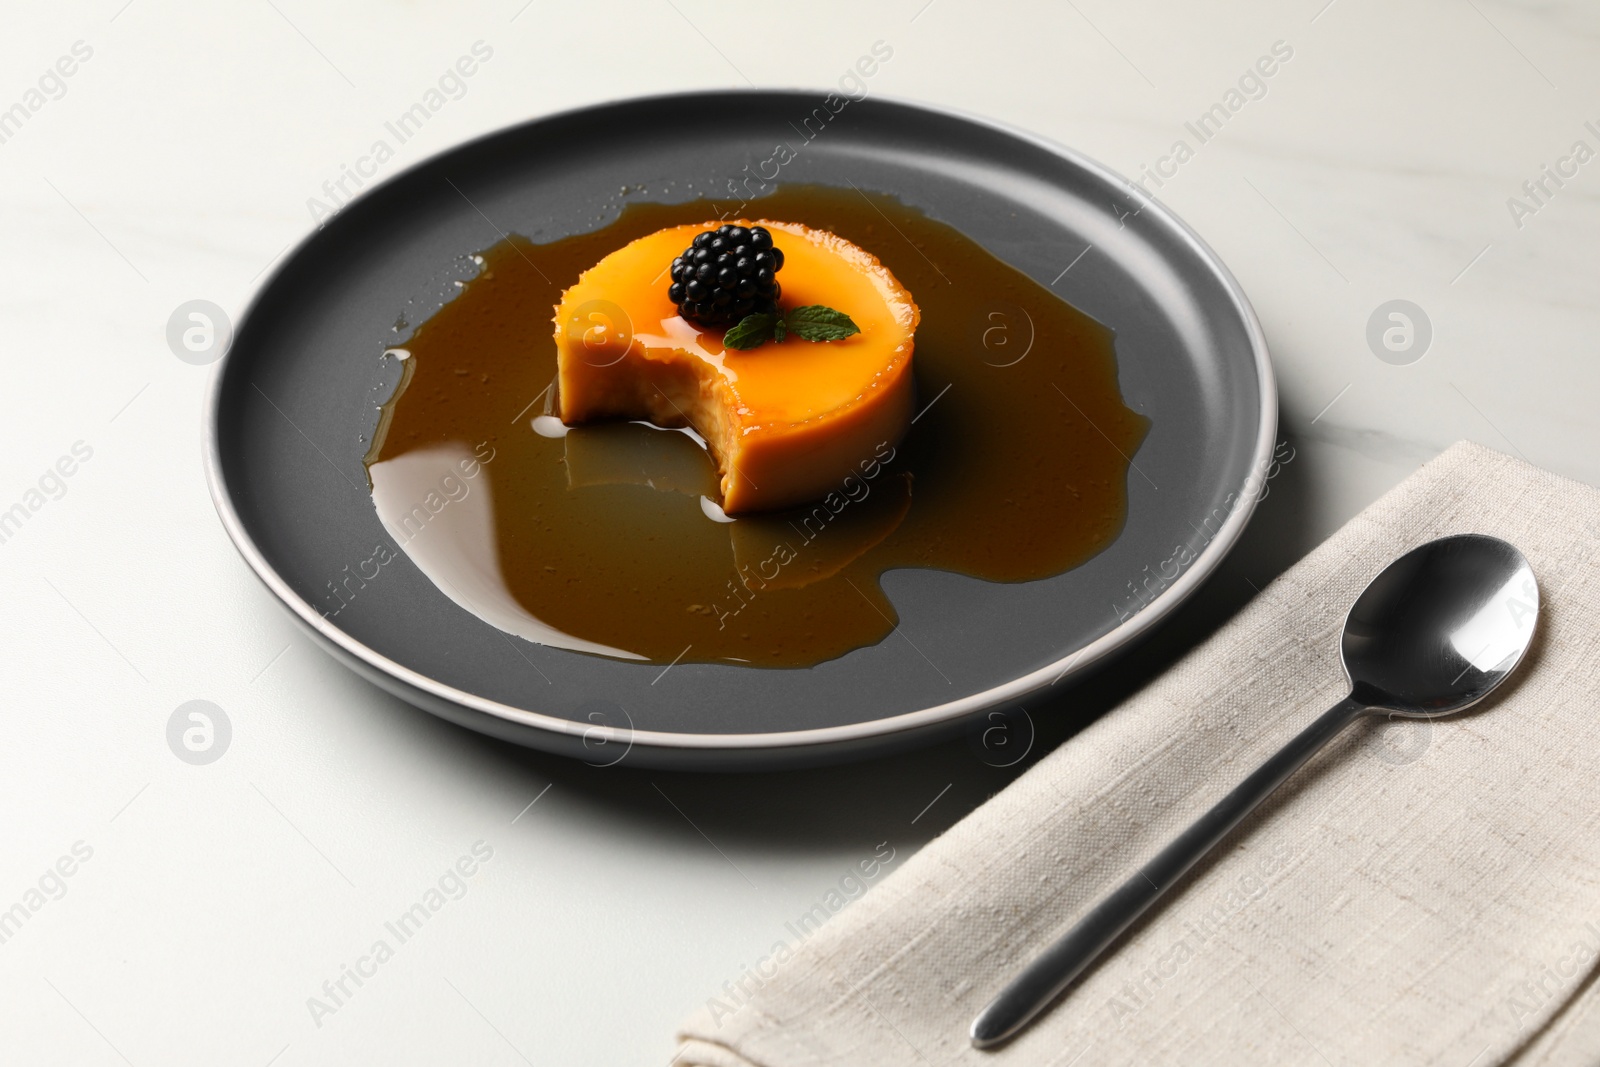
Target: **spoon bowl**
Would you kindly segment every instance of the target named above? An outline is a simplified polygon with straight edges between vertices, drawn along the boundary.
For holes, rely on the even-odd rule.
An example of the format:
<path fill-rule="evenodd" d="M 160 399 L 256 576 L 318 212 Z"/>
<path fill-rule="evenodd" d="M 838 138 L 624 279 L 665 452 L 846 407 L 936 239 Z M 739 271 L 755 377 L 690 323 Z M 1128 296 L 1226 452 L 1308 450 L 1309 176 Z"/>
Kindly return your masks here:
<path fill-rule="evenodd" d="M 1539 608 L 1539 594 L 1530 565 L 1520 552 L 1507 542 L 1481 534 L 1449 536 L 1418 547 L 1393 562 L 1369 584 L 1348 613 L 1341 643 L 1342 658 L 1354 698 L 1371 712 L 1410 718 L 1428 718 L 1460 712 L 1483 699 L 1517 666 L 1531 643 Z"/>

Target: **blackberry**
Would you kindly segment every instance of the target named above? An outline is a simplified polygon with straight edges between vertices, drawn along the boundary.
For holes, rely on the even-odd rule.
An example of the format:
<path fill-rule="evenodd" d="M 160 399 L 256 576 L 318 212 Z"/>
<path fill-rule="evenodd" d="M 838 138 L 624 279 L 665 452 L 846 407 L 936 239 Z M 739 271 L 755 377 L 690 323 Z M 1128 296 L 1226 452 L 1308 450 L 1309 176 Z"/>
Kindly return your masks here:
<path fill-rule="evenodd" d="M 774 245 L 771 233 L 766 228 L 728 224 L 697 234 L 689 248 L 671 263 L 669 296 L 684 319 L 706 326 L 731 326 L 753 312 L 774 312 L 782 288 L 776 277 L 784 262 L 783 252 Z"/>

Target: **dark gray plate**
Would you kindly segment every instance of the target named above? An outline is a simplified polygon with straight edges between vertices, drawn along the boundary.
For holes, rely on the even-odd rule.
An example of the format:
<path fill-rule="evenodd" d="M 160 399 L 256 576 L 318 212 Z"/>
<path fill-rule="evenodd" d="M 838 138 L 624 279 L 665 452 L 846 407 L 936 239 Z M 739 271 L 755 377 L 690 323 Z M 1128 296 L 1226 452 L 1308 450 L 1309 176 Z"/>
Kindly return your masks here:
<path fill-rule="evenodd" d="M 1245 526 L 1269 460 L 1276 426 L 1276 394 L 1262 334 L 1242 291 L 1212 252 L 1170 212 L 1103 167 L 1055 144 L 969 116 L 881 99 L 851 101 L 807 142 L 801 122 L 824 104 L 815 92 L 720 92 L 639 99 L 543 118 L 453 149 L 371 189 L 304 241 L 255 297 L 217 374 L 208 412 L 208 472 L 219 515 L 247 562 L 307 629 L 345 664 L 408 701 L 475 730 L 593 762 L 726 769 L 838 759 L 934 739 L 1084 669 L 1158 623 L 1211 573 Z M 1114 330 L 1122 390 L 1129 405 L 1152 418 L 1152 430 L 1134 459 L 1127 526 L 1115 544 L 1081 567 L 1049 580 L 1007 586 L 931 571 L 891 571 L 883 583 L 902 619 L 899 633 L 811 670 L 770 670 L 716 664 L 640 665 L 535 645 L 503 634 L 455 605 L 401 554 L 335 618 L 324 617 L 330 586 L 389 540 L 366 490 L 362 461 L 376 406 L 393 387 L 393 369 L 377 359 L 402 311 L 414 324 L 447 298 L 467 255 L 515 231 L 543 242 L 614 219 L 620 195 L 686 201 L 754 175 L 782 141 L 796 151 L 777 179 L 884 191 L 956 227 Z"/>

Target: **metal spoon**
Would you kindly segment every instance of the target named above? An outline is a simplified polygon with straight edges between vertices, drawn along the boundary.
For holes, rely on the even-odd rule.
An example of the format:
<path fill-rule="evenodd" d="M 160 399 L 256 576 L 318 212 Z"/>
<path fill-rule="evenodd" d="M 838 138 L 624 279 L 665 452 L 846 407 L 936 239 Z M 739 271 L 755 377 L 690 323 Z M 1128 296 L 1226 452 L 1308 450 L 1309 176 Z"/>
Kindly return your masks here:
<path fill-rule="evenodd" d="M 1418 547 L 1393 562 L 1369 584 L 1347 615 L 1341 643 L 1342 661 L 1353 691 L 1311 724 L 1099 904 L 1015 978 L 972 1022 L 971 1043 L 980 1050 L 995 1047 L 1017 1034 L 1087 968 L 1090 963 L 1266 797 L 1351 722 L 1366 715 L 1425 719 L 1459 712 L 1484 698 L 1514 670 L 1531 642 L 1539 610 L 1538 590 L 1529 564 L 1517 549 L 1501 540 L 1479 534 L 1446 537 Z"/>

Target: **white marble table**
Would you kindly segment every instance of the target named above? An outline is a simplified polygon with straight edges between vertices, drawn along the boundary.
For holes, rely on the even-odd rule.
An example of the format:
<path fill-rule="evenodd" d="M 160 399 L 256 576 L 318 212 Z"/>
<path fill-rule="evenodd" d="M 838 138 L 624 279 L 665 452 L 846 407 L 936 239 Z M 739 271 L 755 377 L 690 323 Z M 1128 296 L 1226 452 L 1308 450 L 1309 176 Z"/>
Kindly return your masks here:
<path fill-rule="evenodd" d="M 692 0 L 317 4 L 302 0 L 102 0 L 8 10 L 0 40 L 0 272 L 8 385 L 0 427 L 0 510 L 24 506 L 0 545 L 7 739 L 0 776 L 0 1060 L 32 1064 L 667 1063 L 676 1020 L 751 964 L 874 850 L 892 850 L 894 865 L 1010 779 L 959 744 L 840 770 L 751 777 L 690 777 L 597 770 L 505 748 L 415 712 L 354 677 L 306 642 L 238 559 L 215 517 L 200 473 L 200 406 L 209 371 L 174 358 L 163 333 L 172 309 L 195 298 L 237 310 L 272 263 L 314 223 L 308 201 L 359 164 L 377 180 L 447 145 L 528 116 L 622 95 L 697 87 L 831 85 L 877 40 L 893 47 L 870 92 L 940 102 L 1006 120 L 1073 145 L 1133 176 L 1160 167 L 1159 194 L 1217 247 L 1254 300 L 1276 356 L 1285 436 L 1293 449 L 1242 548 L 1159 639 L 1042 715 L 1040 745 L 1053 744 L 1165 662 L 1358 509 L 1454 439 L 1469 437 L 1571 476 L 1600 483 L 1598 244 L 1600 228 L 1600 10 L 1589 4 L 1466 0 L 1398 6 L 1369 0 L 985 4 L 955 0 L 754 5 Z M 382 166 L 359 163 L 383 128 L 480 40 L 493 56 Z M 232 733 L 221 759 L 191 766 L 168 746 L 169 717 L 197 698 L 223 708 Z M 1378 358 L 1365 336 L 1373 311 L 1398 298 L 1424 309 L 1432 344 Z M 465 857 L 442 905 L 402 941 L 387 929 Z M 1221 103 L 1204 141 L 1188 126 Z"/>

